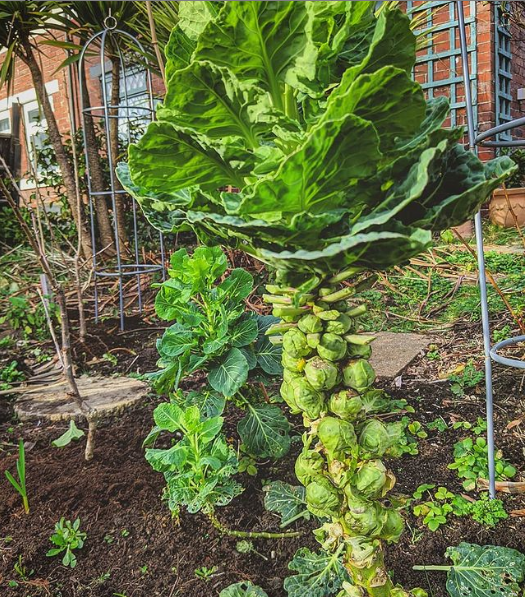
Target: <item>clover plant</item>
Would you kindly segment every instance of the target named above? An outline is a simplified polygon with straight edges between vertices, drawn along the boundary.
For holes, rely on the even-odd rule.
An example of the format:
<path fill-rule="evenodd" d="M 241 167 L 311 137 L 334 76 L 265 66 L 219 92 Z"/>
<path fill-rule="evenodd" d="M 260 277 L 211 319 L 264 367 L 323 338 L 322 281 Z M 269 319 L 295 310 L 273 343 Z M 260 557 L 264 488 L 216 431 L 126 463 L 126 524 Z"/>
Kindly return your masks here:
<path fill-rule="evenodd" d="M 395 587 L 383 560 L 382 542 L 399 540 L 404 520 L 387 497 L 396 480 L 381 461 L 398 444 L 403 425 L 382 420 L 375 415 L 393 410 L 395 403 L 373 388 L 375 373 L 368 361 L 373 337 L 359 334 L 359 318 L 367 313 L 358 293 L 372 282 L 366 270 L 382 270 L 408 260 L 430 246 L 432 233 L 460 224 L 470 216 L 515 167 L 506 156 L 483 164 L 459 144 L 462 128 L 442 129 L 450 108 L 445 97 L 426 100 L 420 85 L 410 77 L 416 56 L 416 42 L 407 16 L 397 9 L 375 13 L 375 2 L 225 2 L 221 4 L 184 2 L 167 48 L 167 94 L 146 134 L 129 149 L 128 163 L 119 165 L 118 174 L 123 186 L 137 199 L 153 226 L 168 232 L 191 228 L 205 245 L 221 244 L 244 250 L 275 269 L 275 284 L 268 286 L 266 299 L 282 322 L 266 333 L 282 337 L 284 373 L 281 394 L 292 412 L 304 415 L 304 447 L 295 467 L 310 513 L 325 520 L 316 534 L 322 551 L 300 550 L 289 565 L 294 574 L 284 582 L 289 596 L 369 595 L 380 597 L 408 595 L 401 587 Z"/>

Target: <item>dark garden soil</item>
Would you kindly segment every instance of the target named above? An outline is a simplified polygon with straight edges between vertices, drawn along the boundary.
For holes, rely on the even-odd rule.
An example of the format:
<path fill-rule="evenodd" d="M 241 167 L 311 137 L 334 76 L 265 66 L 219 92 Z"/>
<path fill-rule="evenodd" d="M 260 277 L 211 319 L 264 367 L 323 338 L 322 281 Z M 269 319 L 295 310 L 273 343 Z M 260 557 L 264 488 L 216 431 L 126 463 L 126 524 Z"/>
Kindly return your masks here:
<path fill-rule="evenodd" d="M 83 441 L 58 450 L 49 444 L 64 431 L 65 425 L 38 425 L 10 420 L 0 426 L 0 595 L 8 597 L 70 597 L 83 596 L 106 597 L 121 595 L 128 597 L 214 597 L 228 584 L 247 579 L 264 588 L 270 597 L 285 597 L 281 584 L 289 572 L 286 565 L 300 546 L 316 547 L 307 522 L 294 526 L 305 534 L 297 539 L 257 540 L 253 543 L 260 554 L 241 555 L 235 549 L 237 539 L 221 536 L 202 515 L 181 514 L 180 521 L 173 520 L 161 497 L 164 479 L 146 463 L 141 445 L 152 424 L 152 412 L 159 398 L 151 398 L 148 404 L 100 426 L 94 460 L 88 464 L 83 460 Z M 445 548 L 463 541 L 489 543 L 525 550 L 525 518 L 510 517 L 490 531 L 468 518 L 451 518 L 451 522 L 432 534 L 414 515 L 407 513 L 407 528 L 400 542 L 387 548 L 386 561 L 396 580 L 407 587 L 420 585 L 437 597 L 444 597 L 445 573 L 412 572 L 413 564 L 443 564 Z M 467 391 L 469 395 L 459 399 L 452 394 L 448 382 L 438 379 L 437 365 L 423 357 L 405 372 L 400 383 L 385 385 L 395 397 L 405 397 L 415 409 L 414 419 L 425 423 L 442 416 L 447 423 L 466 420 L 472 422 L 484 413 L 483 386 Z M 161 331 L 136 321 L 129 321 L 127 334 L 118 334 L 113 321 L 91 330 L 89 351 L 76 347 L 79 369 L 107 374 L 152 371 L 156 359 L 154 341 Z M 422 483 L 435 483 L 459 494 L 463 491 L 455 473 L 446 467 L 452 460 L 452 444 L 469 432 L 449 430 L 443 432 L 431 431 L 428 438 L 420 441 L 418 456 L 406 456 L 389 464 L 397 476 L 397 492 L 410 494 Z M 292 452 L 282 461 L 260 465 L 258 477 L 240 476 L 246 491 L 229 506 L 219 509 L 218 518 L 233 529 L 279 531 L 278 518 L 264 510 L 261 480 L 278 478 L 293 482 L 293 465 L 300 443 L 294 442 Z M 498 369 L 496 385 L 496 444 L 519 470 L 524 470 L 525 422 L 519 422 L 524 411 L 520 373 Z M 84 548 L 77 552 L 78 564 L 74 570 L 62 566 L 59 558 L 46 557 L 54 524 L 61 517 L 81 519 L 81 527 L 88 535 Z M 22 437 L 26 441 L 27 479 L 31 515 L 24 515 L 19 498 L 3 476 L 2 470 L 15 468 L 17 438 Z M 503 496 L 507 511 L 525 508 L 525 496 Z M 236 443 L 234 429 L 237 412 L 228 411 L 226 431 Z M 207 582 L 195 576 L 195 570 L 204 566 L 217 569 Z M 24 582 L 13 568 L 20 557 L 29 577 Z M 117 357 L 116 365 L 102 356 L 109 351 Z M 301 431 L 300 421 L 294 420 L 294 432 L 298 439 Z M 9 580 L 16 580 L 19 587 L 9 587 Z M 507 430 L 509 421 L 517 423 Z"/>

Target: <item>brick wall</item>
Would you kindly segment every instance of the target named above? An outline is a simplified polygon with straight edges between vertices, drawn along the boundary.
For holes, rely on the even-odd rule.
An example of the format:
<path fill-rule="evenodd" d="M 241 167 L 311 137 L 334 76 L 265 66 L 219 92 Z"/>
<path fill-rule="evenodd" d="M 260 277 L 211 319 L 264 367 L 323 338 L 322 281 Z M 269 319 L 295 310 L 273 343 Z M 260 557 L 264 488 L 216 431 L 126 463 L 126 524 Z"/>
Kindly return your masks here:
<path fill-rule="evenodd" d="M 59 130 L 65 134 L 69 134 L 70 128 L 70 113 L 68 95 L 67 68 L 56 72 L 57 67 L 66 59 L 66 52 L 59 48 L 38 44 L 38 37 L 35 42 L 39 45 L 39 59 L 45 83 L 56 81 L 57 90 L 50 95 Z M 28 96 L 28 92 L 34 88 L 29 70 L 23 62 L 17 59 L 15 65 L 15 74 L 9 95 L 14 103 L 19 97 L 23 102 Z M 99 77 L 91 78 L 90 73 L 90 67 L 100 62 L 98 57 L 90 57 L 87 61 L 88 88 L 92 105 L 101 105 L 101 86 Z M 27 145 L 23 127 L 21 122 L 18 133 L 21 144 L 21 164 L 20 171 L 23 177 L 29 170 Z M 81 122 L 79 107 L 78 82 L 75 75 L 73 96 L 75 101 L 75 118 L 77 125 Z M 161 98 L 164 92 L 162 80 L 158 77 L 153 76 L 153 95 Z M 1 107 L 8 95 L 8 89 L 4 86 L 0 91 L 0 112 L 4 111 Z M 54 199 L 52 189 L 41 189 L 43 195 L 51 201 Z M 22 193 L 28 198 L 34 191 L 29 188 Z M 0 54 L 0 68 L 3 61 L 3 54 Z"/>

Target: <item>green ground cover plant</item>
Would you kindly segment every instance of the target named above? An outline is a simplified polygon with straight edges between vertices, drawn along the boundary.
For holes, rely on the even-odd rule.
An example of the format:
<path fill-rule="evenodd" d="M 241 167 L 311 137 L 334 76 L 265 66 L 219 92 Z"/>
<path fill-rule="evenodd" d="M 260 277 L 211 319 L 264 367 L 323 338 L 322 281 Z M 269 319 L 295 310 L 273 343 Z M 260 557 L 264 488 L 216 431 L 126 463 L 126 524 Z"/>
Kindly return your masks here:
<path fill-rule="evenodd" d="M 400 422 L 386 422 L 378 416 L 398 410 L 393 400 L 373 387 L 375 374 L 369 363 L 371 337 L 360 333 L 366 308 L 360 295 L 376 279 L 365 272 L 399 265 L 431 246 L 433 233 L 464 222 L 514 168 L 506 156 L 484 164 L 458 144 L 463 130 L 441 128 L 449 109 L 444 97 L 426 101 L 419 85 L 410 79 L 417 46 L 408 18 L 398 10 L 383 10 L 377 17 L 374 2 L 225 2 L 218 11 L 214 3 L 200 4 L 201 11 L 190 13 L 192 3 L 184 3 L 166 51 L 168 90 L 157 120 L 129 151 L 129 163 L 118 166 L 120 181 L 138 200 L 151 223 L 164 232 L 192 228 L 205 245 L 221 244 L 241 249 L 266 263 L 275 273 L 265 298 L 282 322 L 268 329 L 267 335 L 282 339 L 284 368 L 281 394 L 291 411 L 304 417 L 303 449 L 296 464 L 296 475 L 305 489 L 306 508 L 323 522 L 315 534 L 320 550 L 300 549 L 289 565 L 293 573 L 284 583 L 289 596 L 345 596 L 400 597 L 411 594 L 393 583 L 383 559 L 383 541 L 397 541 L 405 525 L 397 507 L 387 496 L 396 481 L 381 460 L 397 445 L 404 429 Z"/>
<path fill-rule="evenodd" d="M 29 514 L 30 511 L 26 483 L 26 469 L 25 450 L 24 441 L 20 438 L 19 443 L 18 458 L 16 464 L 17 474 L 18 480 L 8 471 L 5 471 L 5 476 L 14 489 L 18 492 L 22 500 L 25 513 Z"/>
<path fill-rule="evenodd" d="M 78 518 L 72 523 L 63 517 L 55 524 L 55 530 L 49 539 L 56 547 L 50 549 L 46 554 L 50 558 L 62 554 L 62 564 L 67 567 L 75 568 L 77 564 L 76 556 L 73 552 L 78 549 L 82 549 L 85 541 L 87 537 L 86 533 L 80 530 L 80 519 Z"/>

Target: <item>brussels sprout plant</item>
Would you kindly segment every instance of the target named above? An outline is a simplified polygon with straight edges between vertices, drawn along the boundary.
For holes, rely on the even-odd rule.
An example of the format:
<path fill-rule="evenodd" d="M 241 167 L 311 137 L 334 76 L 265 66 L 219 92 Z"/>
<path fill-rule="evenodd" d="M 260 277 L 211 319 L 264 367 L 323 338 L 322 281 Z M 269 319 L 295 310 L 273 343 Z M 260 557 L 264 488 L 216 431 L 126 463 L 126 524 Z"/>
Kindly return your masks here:
<path fill-rule="evenodd" d="M 382 541 L 397 541 L 403 529 L 402 517 L 386 499 L 396 480 L 380 461 L 398 442 L 401 426 L 374 418 L 379 411 L 388 412 L 394 404 L 371 388 L 376 376 L 369 362 L 371 338 L 359 334 L 359 318 L 367 312 L 358 295 L 366 272 L 400 264 L 430 246 L 432 233 L 464 222 L 514 168 L 507 156 L 484 164 L 459 144 L 463 130 L 441 128 L 450 108 L 444 97 L 426 101 L 421 86 L 410 78 L 417 47 L 406 16 L 399 9 L 374 12 L 376 2 L 227 2 L 217 12 L 216 3 L 200 3 L 196 12 L 189 1 L 180 4 L 180 20 L 167 47 L 168 90 L 157 120 L 129 151 L 129 163 L 118 166 L 119 179 L 140 204 L 152 224 L 164 232 L 192 228 L 203 243 L 240 248 L 274 268 L 276 276 L 265 297 L 282 322 L 268 331 L 282 337 L 284 373 L 281 394 L 293 413 L 303 413 L 305 449 L 297 461 L 296 473 L 305 490 L 307 507 L 313 515 L 328 520 L 315 535 L 327 552 L 313 574 L 310 553 L 298 552 L 291 569 L 298 572 L 284 583 L 289 595 L 398 597 L 409 594 L 394 585 L 383 562 Z M 342 575 L 334 575 L 334 570 L 349 571 L 352 584 Z"/>

